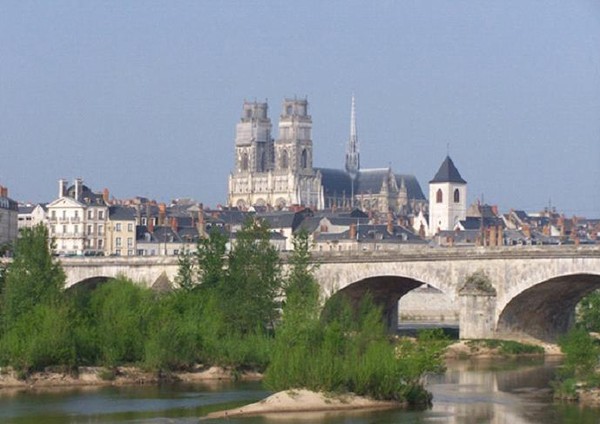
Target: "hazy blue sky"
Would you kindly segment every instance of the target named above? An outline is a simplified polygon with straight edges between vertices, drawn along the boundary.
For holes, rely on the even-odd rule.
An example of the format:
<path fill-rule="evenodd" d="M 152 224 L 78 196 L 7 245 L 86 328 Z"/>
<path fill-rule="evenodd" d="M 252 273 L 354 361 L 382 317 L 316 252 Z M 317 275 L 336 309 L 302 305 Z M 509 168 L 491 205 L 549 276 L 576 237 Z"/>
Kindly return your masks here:
<path fill-rule="evenodd" d="M 450 155 L 467 182 L 471 201 L 481 196 L 505 211 L 512 207 L 535 211 L 551 203 L 564 213 L 600 217 L 600 1 L 319 1 L 112 1 L 0 1 L 0 8 L 0 184 L 8 186 L 12 198 L 22 201 L 51 201 L 57 196 L 57 179 L 81 177 L 95 191 L 107 187 L 115 197 L 145 196 L 163 201 L 189 196 L 212 206 L 226 202 L 227 178 L 233 166 L 234 133 L 244 99 L 268 100 L 275 127 L 283 97 L 308 97 L 312 116 L 315 166 L 342 167 L 349 130 L 351 94 L 355 92 L 362 167 L 391 167 L 397 172 L 416 174 L 425 193 L 450 144 Z"/>

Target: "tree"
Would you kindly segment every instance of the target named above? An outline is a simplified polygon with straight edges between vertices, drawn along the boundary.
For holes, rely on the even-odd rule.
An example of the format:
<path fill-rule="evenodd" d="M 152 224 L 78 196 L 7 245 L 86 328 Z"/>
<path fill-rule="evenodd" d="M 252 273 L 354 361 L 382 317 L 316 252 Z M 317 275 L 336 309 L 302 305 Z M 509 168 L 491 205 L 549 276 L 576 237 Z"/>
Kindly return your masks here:
<path fill-rule="evenodd" d="M 600 332 L 600 291 L 596 290 L 586 296 L 579 302 L 577 310 L 577 323 L 585 328 L 587 331 Z"/>
<path fill-rule="evenodd" d="M 217 227 L 213 227 L 209 233 L 208 237 L 200 239 L 197 245 L 195 256 L 196 263 L 195 268 L 198 274 L 196 280 L 197 283 L 201 284 L 204 289 L 209 289 L 215 287 L 224 281 L 226 273 L 225 269 L 227 264 L 226 252 L 228 239 Z"/>
<path fill-rule="evenodd" d="M 259 221 L 249 220 L 236 235 L 235 244 L 227 259 L 228 266 L 226 276 L 218 285 L 217 289 L 219 304 L 224 315 L 226 325 L 230 331 L 239 331 L 244 334 L 260 329 L 264 330 L 272 326 L 278 315 L 278 308 L 277 299 L 281 294 L 282 283 L 280 262 L 278 252 L 270 243 L 270 233 L 266 225 Z"/>
<path fill-rule="evenodd" d="M 61 292 L 65 282 L 65 275 L 59 263 L 53 259 L 47 229 L 42 223 L 32 228 L 24 228 L 14 245 L 14 258 L 6 270 L 2 292 L 2 328 L 5 332 L 18 318 L 30 312 L 36 305 L 44 303 L 49 304 L 58 302 L 61 297 Z"/>
<path fill-rule="evenodd" d="M 285 300 L 284 314 L 288 316 L 295 315 L 295 319 L 303 320 L 316 318 L 319 312 L 320 306 L 320 288 L 314 276 L 317 265 L 313 264 L 310 252 L 309 235 L 305 230 L 302 230 L 294 235 L 293 244 L 294 249 L 291 255 L 289 263 L 291 268 L 284 285 L 286 301 Z"/>

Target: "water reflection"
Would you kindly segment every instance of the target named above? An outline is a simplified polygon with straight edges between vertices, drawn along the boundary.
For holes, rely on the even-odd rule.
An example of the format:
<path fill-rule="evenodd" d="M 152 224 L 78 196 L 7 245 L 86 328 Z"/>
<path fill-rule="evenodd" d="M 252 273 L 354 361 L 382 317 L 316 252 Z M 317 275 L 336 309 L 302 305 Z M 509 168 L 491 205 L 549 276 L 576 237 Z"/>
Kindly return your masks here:
<path fill-rule="evenodd" d="M 407 411 L 403 410 L 281 414 L 224 420 L 203 421 L 251 424 L 262 423 L 298 423 L 355 424 L 416 423 L 421 424 L 440 423 L 547 424 L 572 423 L 583 424 L 600 422 L 600 411 L 573 405 L 553 403 L 548 383 L 552 379 L 558 363 L 554 360 L 524 360 L 514 361 L 496 360 L 458 361 L 449 363 L 446 374 L 429 377 L 428 385 L 434 396 L 433 408 L 423 411 Z M 218 382 L 210 384 L 185 384 L 154 386 L 87 388 L 0 392 L 0 422 L 21 424 L 42 423 L 56 424 L 107 423 L 197 423 L 199 417 L 216 410 L 231 408 L 261 399 L 268 394 L 258 382 L 235 383 Z"/>

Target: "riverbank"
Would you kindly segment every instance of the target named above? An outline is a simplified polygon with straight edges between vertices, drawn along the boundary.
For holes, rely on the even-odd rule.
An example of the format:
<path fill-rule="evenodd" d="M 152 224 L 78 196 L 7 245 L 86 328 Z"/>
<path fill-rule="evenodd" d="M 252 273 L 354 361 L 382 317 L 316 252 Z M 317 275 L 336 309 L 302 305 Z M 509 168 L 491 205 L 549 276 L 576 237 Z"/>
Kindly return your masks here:
<path fill-rule="evenodd" d="M 117 367 L 113 368 L 99 367 L 80 367 L 75 370 L 56 369 L 52 368 L 25 376 L 16 371 L 6 367 L 0 369 L 0 389 L 30 389 L 52 387 L 108 386 L 112 385 L 117 386 L 157 384 L 163 382 L 198 382 L 214 380 L 258 380 L 262 378 L 262 374 L 255 372 L 247 372 L 241 373 L 219 367 L 205 367 L 199 366 L 191 370 L 183 372 L 172 372 L 168 373 L 146 372 L 136 367 Z"/>
<path fill-rule="evenodd" d="M 562 354 L 559 345 L 548 343 L 544 343 L 537 341 L 534 342 L 530 340 L 517 342 L 492 339 L 481 339 L 477 340 L 459 340 L 449 345 L 446 349 L 444 355 L 445 359 L 493 358 L 512 356 L 561 356 Z"/>
<path fill-rule="evenodd" d="M 228 410 L 211 413 L 200 420 L 223 418 L 229 418 L 239 416 L 280 413 L 317 412 L 366 409 L 390 409 L 404 407 L 408 404 L 399 402 L 374 400 L 369 398 L 355 395 L 351 393 L 339 394 L 331 394 L 320 392 L 315 392 L 302 389 L 278 392 L 258 402 L 241 407 Z"/>

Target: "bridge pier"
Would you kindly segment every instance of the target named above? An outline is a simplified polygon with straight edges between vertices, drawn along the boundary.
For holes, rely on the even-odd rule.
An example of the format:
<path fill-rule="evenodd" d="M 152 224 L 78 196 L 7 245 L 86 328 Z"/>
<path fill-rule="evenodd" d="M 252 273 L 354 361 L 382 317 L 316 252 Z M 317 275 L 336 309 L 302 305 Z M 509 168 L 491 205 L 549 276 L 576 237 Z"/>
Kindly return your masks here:
<path fill-rule="evenodd" d="M 459 337 L 462 339 L 486 339 L 493 338 L 495 333 L 495 320 L 497 293 L 486 274 L 482 272 L 477 272 L 468 277 L 464 285 L 459 291 L 459 298 L 460 302 L 459 311 Z"/>

